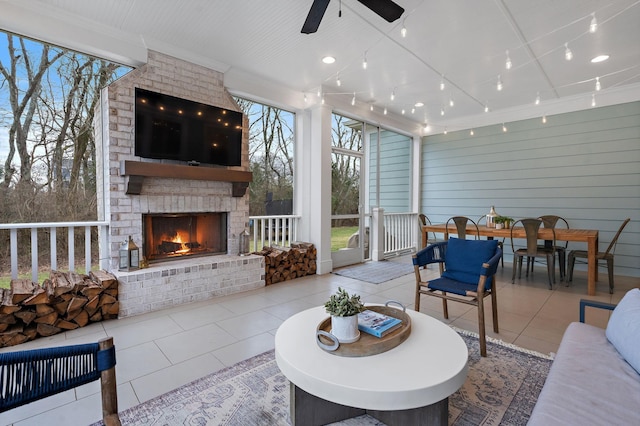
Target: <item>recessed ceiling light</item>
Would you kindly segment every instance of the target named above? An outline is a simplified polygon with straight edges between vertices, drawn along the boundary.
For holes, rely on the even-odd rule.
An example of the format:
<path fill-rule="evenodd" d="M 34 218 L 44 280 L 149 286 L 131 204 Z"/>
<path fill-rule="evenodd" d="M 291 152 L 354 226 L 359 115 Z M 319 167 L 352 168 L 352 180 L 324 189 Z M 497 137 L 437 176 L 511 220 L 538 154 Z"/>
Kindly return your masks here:
<path fill-rule="evenodd" d="M 591 59 L 591 63 L 597 63 L 602 62 L 608 60 L 610 56 L 605 54 L 606 55 L 599 55 Z"/>
<path fill-rule="evenodd" d="M 416 107 L 423 107 L 424 105 L 424 103 L 419 101 L 420 102 L 417 102 L 413 105 Z"/>
<path fill-rule="evenodd" d="M 337 60 L 334 57 L 330 56 L 326 56 L 322 58 L 322 62 L 326 64 L 332 64 Z"/>

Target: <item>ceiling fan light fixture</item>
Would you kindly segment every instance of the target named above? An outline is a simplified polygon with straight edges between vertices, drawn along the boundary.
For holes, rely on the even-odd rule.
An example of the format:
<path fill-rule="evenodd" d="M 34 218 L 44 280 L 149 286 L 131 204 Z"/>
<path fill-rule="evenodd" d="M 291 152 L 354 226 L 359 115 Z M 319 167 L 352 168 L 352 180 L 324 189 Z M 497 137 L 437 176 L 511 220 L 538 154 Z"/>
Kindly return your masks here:
<path fill-rule="evenodd" d="M 609 59 L 610 56 L 606 54 L 601 54 L 603 55 L 599 55 L 591 59 L 590 63 L 598 63 L 603 62 Z"/>

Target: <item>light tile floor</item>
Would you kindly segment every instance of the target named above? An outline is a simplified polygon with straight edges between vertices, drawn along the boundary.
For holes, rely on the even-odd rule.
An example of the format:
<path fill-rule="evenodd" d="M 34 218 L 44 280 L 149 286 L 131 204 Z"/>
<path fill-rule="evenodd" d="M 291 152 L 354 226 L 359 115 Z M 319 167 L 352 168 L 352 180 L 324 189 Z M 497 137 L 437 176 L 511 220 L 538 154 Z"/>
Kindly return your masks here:
<path fill-rule="evenodd" d="M 404 256 L 392 261 L 407 263 L 409 275 L 377 285 L 332 274 L 309 276 L 248 292 L 182 306 L 138 316 L 98 323 L 79 329 L 20 345 L 19 350 L 41 347 L 93 342 L 107 336 L 113 336 L 117 351 L 117 371 L 119 411 L 127 409 L 196 379 L 273 348 L 275 332 L 280 324 L 290 316 L 302 310 L 323 304 L 339 286 L 360 294 L 364 302 L 381 303 L 394 299 L 412 309 L 414 302 L 414 281 L 410 257 Z M 500 334 L 493 333 L 489 298 L 487 301 L 487 335 L 530 349 L 545 353 L 556 351 L 565 328 L 570 322 L 578 320 L 578 300 L 586 297 L 586 280 L 584 272 L 576 271 L 572 287 L 558 281 L 553 290 L 548 290 L 543 266 L 536 266 L 537 270 L 533 277 L 524 278 L 511 285 L 511 268 L 508 264 L 497 274 Z M 95 382 L 1 414 L 0 425 L 86 425 L 101 419 L 99 383 Z M 422 296 L 421 311 L 460 328 L 477 331 L 476 309 L 459 303 L 449 303 L 450 319 L 443 320 L 440 299 Z M 640 278 L 616 276 L 616 293 L 609 295 L 606 274 L 601 273 L 596 296 L 589 299 L 617 303 L 628 289 L 640 286 Z M 609 316 L 603 310 L 589 310 L 586 322 L 604 327 Z M 432 267 L 424 272 L 436 276 L 438 268 Z M 4 348 L 0 352 L 12 351 L 19 348 Z"/>

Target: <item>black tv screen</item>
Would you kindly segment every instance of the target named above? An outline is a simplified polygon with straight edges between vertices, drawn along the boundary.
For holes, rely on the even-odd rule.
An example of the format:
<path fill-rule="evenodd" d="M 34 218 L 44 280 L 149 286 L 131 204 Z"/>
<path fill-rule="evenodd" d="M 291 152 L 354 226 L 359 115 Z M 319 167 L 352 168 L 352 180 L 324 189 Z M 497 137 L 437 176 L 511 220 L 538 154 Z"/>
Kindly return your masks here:
<path fill-rule="evenodd" d="M 135 155 L 146 158 L 175 160 L 196 163 L 226 166 L 240 166 L 242 147 L 242 113 L 141 89 L 135 88 Z"/>

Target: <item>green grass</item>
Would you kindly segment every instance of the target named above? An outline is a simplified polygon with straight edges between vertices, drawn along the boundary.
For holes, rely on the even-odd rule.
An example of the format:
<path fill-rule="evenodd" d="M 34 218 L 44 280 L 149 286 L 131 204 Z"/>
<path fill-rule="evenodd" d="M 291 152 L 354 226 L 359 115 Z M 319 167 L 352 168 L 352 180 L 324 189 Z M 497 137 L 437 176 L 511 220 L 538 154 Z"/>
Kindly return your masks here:
<path fill-rule="evenodd" d="M 347 247 L 347 242 L 351 235 L 358 231 L 358 226 L 353 226 L 349 227 L 336 227 L 332 228 L 331 237 L 331 251 L 337 251 L 340 249 Z"/>

